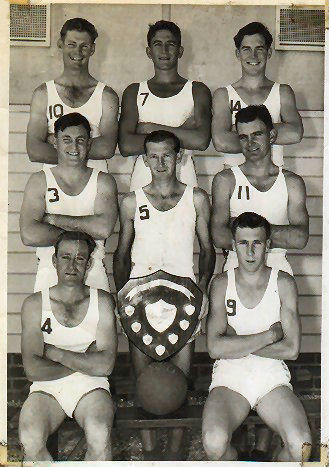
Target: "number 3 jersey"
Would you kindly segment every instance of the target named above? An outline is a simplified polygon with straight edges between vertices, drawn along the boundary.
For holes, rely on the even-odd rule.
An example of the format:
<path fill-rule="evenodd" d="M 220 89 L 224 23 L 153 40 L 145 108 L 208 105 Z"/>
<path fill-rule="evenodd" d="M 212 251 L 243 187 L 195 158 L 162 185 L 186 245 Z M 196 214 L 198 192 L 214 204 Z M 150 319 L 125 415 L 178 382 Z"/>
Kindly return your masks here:
<path fill-rule="evenodd" d="M 91 344 L 92 342 L 96 341 L 96 332 L 99 319 L 98 298 L 98 290 L 94 288 L 90 288 L 90 298 L 87 313 L 79 325 L 72 327 L 64 326 L 57 320 L 52 311 L 49 293 L 49 288 L 48 288 L 41 291 L 42 297 L 42 308 L 41 329 L 45 343 L 53 345 L 59 348 L 76 352 L 85 352 Z"/>
<path fill-rule="evenodd" d="M 176 205 L 172 208 L 166 211 L 160 211 L 153 207 L 142 189 L 135 190 L 136 202 L 136 210 L 134 220 L 134 224 L 135 236 L 132 248 L 131 255 L 132 267 L 130 277 L 140 277 L 154 273 L 158 270 L 162 270 L 171 274 L 183 277 L 189 277 L 195 281 L 195 276 L 193 270 L 193 247 L 195 234 L 196 220 L 196 215 L 193 198 L 193 187 L 186 186 L 184 193 Z"/>

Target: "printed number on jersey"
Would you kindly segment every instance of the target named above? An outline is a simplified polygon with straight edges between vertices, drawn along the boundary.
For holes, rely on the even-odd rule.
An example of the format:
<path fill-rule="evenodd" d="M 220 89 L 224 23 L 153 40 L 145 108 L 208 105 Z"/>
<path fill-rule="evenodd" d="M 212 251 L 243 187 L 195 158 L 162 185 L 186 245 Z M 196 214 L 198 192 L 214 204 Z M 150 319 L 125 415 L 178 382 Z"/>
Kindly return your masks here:
<path fill-rule="evenodd" d="M 50 198 L 49 197 L 49 202 L 55 202 L 59 201 L 59 197 L 58 190 L 57 188 L 48 188 L 47 192 L 52 192 L 52 196 L 54 197 Z"/>
<path fill-rule="evenodd" d="M 49 113 L 50 119 L 57 118 L 61 117 L 64 113 L 63 105 L 61 104 L 57 104 L 53 105 L 50 105 L 49 108 Z"/>
<path fill-rule="evenodd" d="M 228 299 L 226 302 L 226 307 L 233 311 L 228 311 L 227 309 L 227 315 L 230 316 L 235 316 L 236 314 L 236 301 L 232 299 Z"/>
<path fill-rule="evenodd" d="M 140 217 L 141 220 L 144 220 L 149 219 L 150 215 L 149 216 L 149 211 L 147 205 L 143 205 L 139 207 Z"/>
<path fill-rule="evenodd" d="M 238 191 L 238 199 L 240 200 L 244 198 L 247 198 L 245 199 L 250 200 L 250 193 L 249 186 L 241 186 L 240 184 Z"/>
<path fill-rule="evenodd" d="M 147 92 L 145 93 L 140 93 L 140 96 L 144 96 L 143 103 L 142 101 L 142 106 L 144 105 L 149 95 L 149 93 Z"/>
<path fill-rule="evenodd" d="M 47 318 L 44 323 L 42 327 L 41 328 L 42 331 L 48 333 L 49 335 L 52 331 L 51 325 L 51 321 L 50 318 Z"/>
<path fill-rule="evenodd" d="M 241 104 L 239 100 L 235 102 L 232 99 L 230 102 L 230 107 L 232 115 L 235 112 L 237 112 L 241 110 Z"/>

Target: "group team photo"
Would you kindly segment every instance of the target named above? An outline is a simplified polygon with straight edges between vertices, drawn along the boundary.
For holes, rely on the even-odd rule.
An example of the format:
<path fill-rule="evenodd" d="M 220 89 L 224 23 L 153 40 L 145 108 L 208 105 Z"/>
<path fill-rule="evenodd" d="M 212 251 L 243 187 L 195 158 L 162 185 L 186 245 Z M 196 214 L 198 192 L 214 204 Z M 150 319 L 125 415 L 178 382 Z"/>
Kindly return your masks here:
<path fill-rule="evenodd" d="M 51 27 L 48 47 L 12 45 L 10 58 L 8 260 L 8 460 L 44 461 L 61 460 L 108 460 L 319 461 L 320 455 L 322 221 L 323 166 L 323 52 L 310 46 L 280 48 L 278 26 L 288 13 L 293 25 L 305 25 L 305 17 L 321 28 L 324 10 L 304 7 L 297 11 L 271 6 L 233 6 L 149 5 L 92 5 L 54 4 L 43 8 Z M 38 5 L 11 10 L 11 25 L 21 26 L 39 12 L 30 11 Z"/>

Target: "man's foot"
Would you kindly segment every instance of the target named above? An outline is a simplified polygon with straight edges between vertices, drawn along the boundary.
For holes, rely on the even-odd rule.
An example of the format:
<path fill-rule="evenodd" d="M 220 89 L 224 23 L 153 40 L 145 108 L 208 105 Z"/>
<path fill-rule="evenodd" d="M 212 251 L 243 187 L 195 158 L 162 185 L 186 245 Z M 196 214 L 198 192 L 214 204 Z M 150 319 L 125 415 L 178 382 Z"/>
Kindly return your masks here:
<path fill-rule="evenodd" d="M 271 461 L 267 452 L 256 449 L 251 450 L 250 459 L 252 461 L 257 461 L 264 462 Z"/>

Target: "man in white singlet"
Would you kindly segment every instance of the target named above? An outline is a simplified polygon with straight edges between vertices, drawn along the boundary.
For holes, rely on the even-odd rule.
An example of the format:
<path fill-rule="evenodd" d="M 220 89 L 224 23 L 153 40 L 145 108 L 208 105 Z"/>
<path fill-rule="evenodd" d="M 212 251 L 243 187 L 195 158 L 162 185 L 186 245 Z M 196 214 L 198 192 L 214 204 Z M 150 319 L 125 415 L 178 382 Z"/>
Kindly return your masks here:
<path fill-rule="evenodd" d="M 118 96 L 110 87 L 96 80 L 89 72 L 89 60 L 95 51 L 95 41 L 98 35 L 94 25 L 82 18 L 73 18 L 66 21 L 61 30 L 58 42 L 58 47 L 62 52 L 64 69 L 61 75 L 55 79 L 42 84 L 35 89 L 32 99 L 30 113 L 30 118 L 27 130 L 27 152 L 31 161 L 52 164 L 58 164 L 57 153 L 53 145 L 54 141 L 54 123 L 60 117 L 68 113 L 77 112 L 85 116 L 89 121 L 92 131 L 92 142 L 88 158 L 88 166 L 108 172 L 106 160 L 113 156 L 117 142 L 117 134 Z"/>
<path fill-rule="evenodd" d="M 214 177 L 212 191 L 213 198 L 212 221 L 212 236 L 216 247 L 230 250 L 225 268 L 229 269 L 237 266 L 237 256 L 232 250 L 232 236 L 230 226 L 235 217 L 246 211 L 252 211 L 265 217 L 271 223 L 271 248 L 267 255 L 267 265 L 293 274 L 291 268 L 286 258 L 286 249 L 303 249 L 307 244 L 309 232 L 309 220 L 306 205 L 306 193 L 304 181 L 301 177 L 294 173 L 276 166 L 271 159 L 271 146 L 273 142 L 275 132 L 269 112 L 265 106 L 250 106 L 236 113 L 237 133 L 242 151 L 246 159 L 242 165 L 221 171 Z"/>
<path fill-rule="evenodd" d="M 128 86 L 124 92 L 122 100 L 119 130 L 119 146 L 121 154 L 125 157 L 138 155 L 134 167 L 131 179 L 130 192 L 150 183 L 152 178 L 149 168 L 145 164 L 142 156 L 144 148 L 144 140 L 146 135 L 157 130 L 166 130 L 175 134 L 180 140 L 183 154 L 177 165 L 177 175 L 179 180 L 190 186 L 197 186 L 197 180 L 192 155 L 193 150 L 204 150 L 208 147 L 210 140 L 211 110 L 211 94 L 207 86 L 200 82 L 187 80 L 178 74 L 178 61 L 183 54 L 184 49 L 181 45 L 181 32 L 178 26 L 173 22 L 161 20 L 150 26 L 147 37 L 148 45 L 146 49 L 147 56 L 152 60 L 154 67 L 154 77 L 141 83 L 134 83 Z"/>
<path fill-rule="evenodd" d="M 111 397 L 107 377 L 113 370 L 117 347 L 116 321 L 114 312 L 115 304 L 110 294 L 104 291 L 84 285 L 85 274 L 90 265 L 90 256 L 95 246 L 94 240 L 84 232 L 62 232 L 56 243 L 53 260 L 58 276 L 58 284 L 31 295 L 25 299 L 22 309 L 22 357 L 27 378 L 32 382 L 29 395 L 22 408 L 19 421 L 19 437 L 24 449 L 25 461 L 51 461 L 52 459 L 46 447 L 47 438 L 58 429 L 66 416 L 74 418 L 85 433 L 87 445 L 86 460 L 111 460 L 111 431 L 114 415 L 114 408 Z"/>
<path fill-rule="evenodd" d="M 86 285 L 109 291 L 109 283 L 103 262 L 105 255 L 105 241 L 111 234 L 117 219 L 118 208 L 116 183 L 112 175 L 87 166 L 87 158 L 91 143 L 89 122 L 85 117 L 77 113 L 72 113 L 60 117 L 55 123 L 55 145 L 58 155 L 58 164 L 54 167 L 45 166 L 42 171 L 32 174 L 26 186 L 20 217 L 20 228 L 22 241 L 25 245 L 37 247 L 37 255 L 39 260 L 34 291 L 39 291 L 57 284 L 57 274 L 52 262 L 53 246 L 61 232 L 65 230 L 74 230 L 86 232 L 96 240 L 96 247 L 92 255 L 92 264 L 86 276 Z"/>
<path fill-rule="evenodd" d="M 123 200 L 120 209 L 120 231 L 117 249 L 114 256 L 113 269 L 117 290 L 121 289 L 130 277 L 141 277 L 155 272 L 161 269 L 171 274 L 190 278 L 195 281 L 193 266 L 193 245 L 196 232 L 200 245 L 199 268 L 199 286 L 205 293 L 214 269 L 215 257 L 209 230 L 210 206 L 208 195 L 201 189 L 185 185 L 176 178 L 176 164 L 180 157 L 180 141 L 173 133 L 161 130 L 152 133 L 145 138 L 145 151 L 144 160 L 152 175 L 152 183 L 126 195 Z M 193 339 L 171 358 L 171 362 L 179 367 L 187 375 L 189 371 L 194 348 Z M 164 460 L 182 460 L 181 443 L 183 429 L 171 430 L 171 438 L 167 447 Z M 145 460 L 160 460 L 157 446 L 154 431 L 142 430 L 142 436 Z M 137 377 L 152 360 L 135 346 L 130 344 L 132 360 Z"/>
<path fill-rule="evenodd" d="M 233 246 L 238 256 L 238 267 L 215 277 L 211 284 L 209 313 L 207 323 L 207 344 L 210 357 L 216 360 L 213 369 L 212 380 L 203 414 L 203 444 L 209 460 L 229 461 L 237 459 L 237 451 L 231 444 L 232 434 L 241 425 L 252 409 L 256 410 L 261 419 L 282 437 L 283 447 L 275 460 L 300 462 L 309 460 L 311 452 L 311 435 L 304 409 L 298 397 L 293 393 L 290 381 L 290 372 L 283 360 L 295 360 L 299 354 L 301 327 L 297 304 L 297 288 L 294 278 L 285 272 L 265 266 L 265 254 L 270 244 L 271 227 L 265 218 L 252 212 L 245 212 L 236 218 L 232 225 Z"/>
<path fill-rule="evenodd" d="M 267 61 L 272 56 L 272 36 L 266 27 L 258 22 L 252 22 L 241 28 L 234 38 L 236 49 L 236 57 L 240 61 L 242 76 L 238 81 L 226 87 L 217 88 L 213 97 L 212 139 L 216 150 L 223 154 L 225 165 L 231 166 L 243 163 L 245 159 L 241 151 L 239 140 L 235 128 L 235 115 L 237 111 L 250 105 L 266 105 L 271 115 L 274 125 L 275 131 L 272 149 L 272 161 L 279 166 L 283 166 L 283 145 L 297 143 L 301 141 L 303 134 L 302 122 L 297 110 L 294 92 L 289 85 L 276 83 L 265 76 Z"/>

